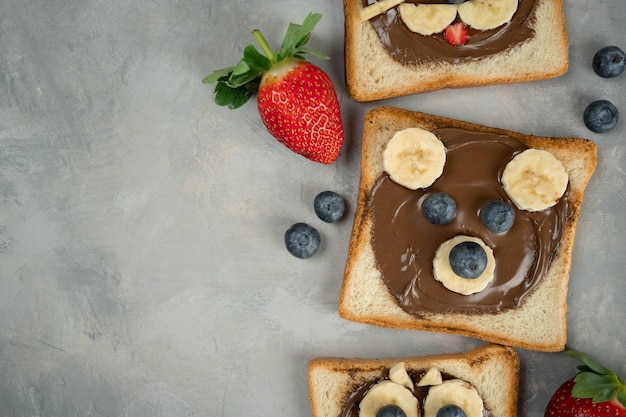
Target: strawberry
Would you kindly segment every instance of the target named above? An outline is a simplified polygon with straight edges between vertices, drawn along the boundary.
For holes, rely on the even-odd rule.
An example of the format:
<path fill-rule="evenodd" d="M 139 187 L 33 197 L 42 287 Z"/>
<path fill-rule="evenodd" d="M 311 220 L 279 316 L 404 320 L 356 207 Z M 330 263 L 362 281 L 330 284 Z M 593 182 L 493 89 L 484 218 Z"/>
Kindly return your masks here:
<path fill-rule="evenodd" d="M 451 24 L 444 30 L 444 37 L 447 42 L 453 46 L 457 46 L 465 44 L 469 38 L 469 33 L 468 28 L 466 24 L 462 22 Z"/>
<path fill-rule="evenodd" d="M 620 378 L 613 372 L 597 364 L 586 354 L 574 351 L 566 351 L 566 353 L 582 361 L 583 365 L 578 367 L 579 371 L 575 377 L 562 384 L 557 390 L 547 406 L 544 417 L 626 417 L 626 382 Z"/>
<path fill-rule="evenodd" d="M 310 54 L 319 58 L 329 58 L 320 52 L 304 47 L 309 40 L 314 27 L 321 18 L 321 14 L 309 14 L 301 25 L 290 24 L 280 49 L 276 52 L 272 50 L 260 31 L 256 29 L 251 33 L 263 52 L 259 52 L 253 45 L 248 45 L 244 51 L 243 58 L 234 66 L 215 71 L 203 80 L 203 84 L 217 83 L 215 90 L 215 103 L 235 110 L 246 102 L 257 93 L 257 105 L 261 120 L 270 134 L 292 151 L 313 161 L 325 164 L 333 163 L 337 159 L 344 140 L 343 126 L 338 99 L 333 83 L 323 70 L 304 59 L 304 54 Z"/>

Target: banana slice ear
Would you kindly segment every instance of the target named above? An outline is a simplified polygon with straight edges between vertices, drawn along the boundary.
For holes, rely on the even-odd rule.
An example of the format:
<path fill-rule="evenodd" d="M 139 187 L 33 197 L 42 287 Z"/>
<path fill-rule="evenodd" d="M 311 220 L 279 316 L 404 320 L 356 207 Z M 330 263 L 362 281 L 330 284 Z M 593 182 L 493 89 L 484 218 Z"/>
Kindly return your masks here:
<path fill-rule="evenodd" d="M 467 417 L 483 417 L 483 400 L 472 385 L 462 380 L 454 379 L 445 381 L 441 384 L 430 388 L 424 403 L 424 417 L 437 417 L 438 410 L 447 405 L 455 405 L 462 409 Z"/>
<path fill-rule="evenodd" d="M 378 383 L 371 388 L 360 402 L 359 407 L 359 417 L 375 417 L 379 410 L 385 406 L 390 405 L 395 405 L 399 407 L 403 410 L 407 417 L 420 417 L 417 399 L 410 390 L 403 386 L 389 380 L 385 380 Z"/>
<path fill-rule="evenodd" d="M 403 130 L 396 132 L 387 144 L 383 154 L 383 168 L 393 181 L 407 188 L 414 190 L 428 187 L 442 174 L 446 159 L 446 150 L 440 139 L 432 132 L 419 128 L 408 128 Z"/>
<path fill-rule="evenodd" d="M 401 17 L 406 26 L 412 31 L 419 34 L 427 36 L 441 32 L 455 20 L 457 13 L 457 4 L 423 4 L 403 3 L 397 7 Z"/>
<path fill-rule="evenodd" d="M 487 30 L 496 28 L 510 21 L 512 17 L 517 10 L 518 6 L 518 0 L 469 0 L 459 5 L 458 9 L 459 17 L 468 25 L 478 30 Z"/>
<path fill-rule="evenodd" d="M 537 149 L 528 149 L 516 155 L 508 164 L 503 171 L 501 179 L 504 189 L 508 196 L 519 209 L 532 212 L 541 211 L 551 207 L 556 204 L 566 191 L 569 180 L 568 174 L 560 161 L 550 152 Z"/>

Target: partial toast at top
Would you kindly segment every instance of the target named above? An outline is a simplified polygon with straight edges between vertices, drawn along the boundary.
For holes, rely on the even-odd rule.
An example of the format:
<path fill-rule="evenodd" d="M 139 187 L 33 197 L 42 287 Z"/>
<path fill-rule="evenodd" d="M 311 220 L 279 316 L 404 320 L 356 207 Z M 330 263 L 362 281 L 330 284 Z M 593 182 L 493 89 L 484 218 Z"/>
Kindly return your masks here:
<path fill-rule="evenodd" d="M 402 63 L 392 57 L 381 41 L 370 20 L 364 22 L 360 18 L 360 10 L 364 8 L 364 0 L 344 0 L 345 24 L 345 59 L 347 91 L 355 101 L 371 101 L 454 87 L 480 86 L 493 84 L 525 82 L 557 77 L 568 71 L 568 41 L 562 0 L 537 0 L 536 7 L 529 20 L 529 29 L 535 33 L 529 38 L 508 49 L 475 59 L 452 62 L 428 58 L 408 64 Z M 397 7 L 393 7 L 389 13 L 397 13 Z M 442 38 L 440 33 L 429 36 Z M 411 36 L 424 37 L 411 32 Z M 395 16 L 396 21 L 401 21 L 400 16 Z M 467 48 L 466 44 L 457 48 Z M 519 0 L 523 2 L 533 0 Z"/>
<path fill-rule="evenodd" d="M 464 353 L 458 353 L 394 359 L 319 358 L 309 361 L 309 391 L 313 417 L 340 417 L 350 397 L 361 387 L 388 378 L 389 369 L 398 362 L 403 362 L 409 375 L 420 375 L 432 367 L 450 376 L 470 383 L 476 389 L 491 417 L 515 417 L 517 413 L 517 404 L 519 381 L 519 359 L 514 349 L 497 345 L 486 345 Z"/>
<path fill-rule="evenodd" d="M 488 341 L 538 351 L 562 351 L 566 342 L 567 292 L 576 225 L 579 217 L 584 190 L 597 164 L 597 148 L 594 142 L 580 138 L 553 138 L 528 135 L 432 115 L 389 107 L 381 107 L 369 111 L 365 118 L 362 145 L 361 176 L 356 210 L 339 303 L 339 315 L 348 320 L 385 327 L 443 332 L 477 338 Z M 483 132 L 512 138 L 532 148 L 548 150 L 561 161 L 569 177 L 569 192 L 565 197 L 570 211 L 564 222 L 561 242 L 549 267 L 537 285 L 516 308 L 489 312 L 479 311 L 409 313 L 401 307 L 385 282 L 375 255 L 372 239 L 376 212 L 372 201 L 374 188 L 384 176 L 382 155 L 387 143 L 396 132 L 410 127 L 418 127 L 431 131 L 443 128 L 454 128 L 469 132 Z M 417 231 L 415 239 L 430 239 Z M 457 293 L 445 297 L 459 297 Z"/>

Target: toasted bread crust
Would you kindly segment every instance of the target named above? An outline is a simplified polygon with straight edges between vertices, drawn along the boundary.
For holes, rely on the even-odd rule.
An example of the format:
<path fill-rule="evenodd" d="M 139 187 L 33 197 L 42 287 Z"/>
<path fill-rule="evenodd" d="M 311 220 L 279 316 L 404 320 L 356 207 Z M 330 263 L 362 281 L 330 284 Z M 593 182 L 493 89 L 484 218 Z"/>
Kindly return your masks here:
<path fill-rule="evenodd" d="M 476 60 L 457 63 L 439 62 L 427 62 L 415 65 L 405 65 L 394 60 L 384 48 L 370 22 L 362 22 L 359 17 L 359 11 L 364 7 L 360 0 L 344 0 L 345 28 L 345 62 L 347 91 L 355 101 L 372 101 L 447 88 L 452 88 L 535 81 L 557 77 L 567 72 L 569 61 L 568 50 L 569 46 L 562 0 L 538 0 L 533 27 L 536 35 L 528 41 L 516 46 L 509 50 Z"/>
<path fill-rule="evenodd" d="M 576 227 L 583 199 L 584 190 L 597 164 L 597 147 L 594 142 L 580 138 L 554 138 L 533 136 L 432 115 L 389 107 L 381 107 L 372 110 L 366 115 L 363 133 L 361 176 L 357 205 L 339 303 L 339 315 L 348 320 L 385 327 L 443 332 L 477 338 L 491 342 L 539 351 L 562 351 L 566 342 L 566 301 L 570 267 Z M 511 136 L 530 147 L 549 150 L 562 162 L 570 178 L 570 192 L 568 197 L 572 208 L 572 216 L 565 226 L 562 244 L 546 275 L 521 306 L 512 310 L 505 310 L 494 314 L 432 313 L 419 318 L 402 310 L 388 290 L 377 267 L 371 243 L 372 215 L 367 206 L 374 183 L 383 172 L 382 152 L 387 142 L 395 132 L 408 127 L 419 127 L 429 130 L 445 127 L 454 127 Z"/>
<path fill-rule="evenodd" d="M 513 348 L 490 344 L 462 353 L 402 358 L 374 359 L 318 358 L 310 361 L 308 374 L 310 399 L 313 417 L 339 417 L 349 396 L 361 386 L 369 382 L 386 377 L 390 367 L 401 361 L 405 363 L 405 367 L 410 371 L 426 370 L 431 367 L 435 367 L 444 372 L 471 383 L 477 390 L 493 417 L 515 417 L 517 413 L 517 403 L 519 383 L 519 360 L 517 354 Z"/>

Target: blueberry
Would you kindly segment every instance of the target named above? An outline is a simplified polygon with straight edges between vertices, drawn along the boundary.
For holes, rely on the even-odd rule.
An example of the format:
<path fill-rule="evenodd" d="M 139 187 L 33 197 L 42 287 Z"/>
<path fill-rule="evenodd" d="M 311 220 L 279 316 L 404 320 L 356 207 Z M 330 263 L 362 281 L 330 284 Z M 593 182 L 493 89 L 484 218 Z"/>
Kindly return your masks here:
<path fill-rule="evenodd" d="M 338 194 L 332 191 L 323 191 L 316 196 L 314 200 L 314 210 L 318 217 L 323 221 L 329 223 L 333 223 L 342 218 L 345 210 L 345 204 L 343 198 Z"/>
<path fill-rule="evenodd" d="M 485 270 L 487 263 L 487 256 L 483 248 L 477 243 L 469 241 L 458 243 L 450 252 L 449 257 L 450 266 L 455 274 L 463 278 L 473 279 L 479 277 Z"/>
<path fill-rule="evenodd" d="M 442 192 L 438 192 L 432 194 L 425 199 L 422 204 L 422 211 L 427 220 L 431 223 L 437 225 L 444 225 L 450 223 L 454 218 L 456 214 L 456 202 L 449 194 Z"/>
<path fill-rule="evenodd" d="M 284 239 L 287 250 L 294 256 L 301 259 L 306 259 L 312 257 L 318 250 L 321 242 L 321 238 L 319 233 L 316 229 L 309 225 L 304 223 L 295 223 L 285 233 Z"/>
<path fill-rule="evenodd" d="M 438 409 L 436 417 L 467 417 L 467 416 L 463 409 L 458 406 L 454 404 L 448 404 Z"/>
<path fill-rule="evenodd" d="M 484 206 L 480 213 L 480 218 L 487 228 L 496 233 L 500 233 L 508 231 L 513 225 L 515 218 L 515 213 L 513 207 L 504 201 L 500 200 L 495 200 Z"/>
<path fill-rule="evenodd" d="M 446 1 L 450 4 L 458 4 L 463 3 L 468 0 L 448 0 Z"/>
<path fill-rule="evenodd" d="M 594 56 L 592 62 L 592 66 L 595 73 L 601 77 L 606 78 L 612 78 L 621 74 L 624 70 L 626 66 L 626 55 L 623 50 L 616 46 L 607 46 L 597 51 Z"/>
<path fill-rule="evenodd" d="M 583 120 L 588 129 L 596 133 L 604 133 L 610 131 L 616 126 L 619 119 L 619 113 L 616 107 L 610 102 L 606 100 L 597 100 L 588 105 L 583 114 Z"/>
<path fill-rule="evenodd" d="M 376 412 L 376 417 L 406 417 L 406 413 L 398 406 L 394 404 L 388 404 L 390 405 L 386 405 L 379 409 L 377 413 Z"/>

